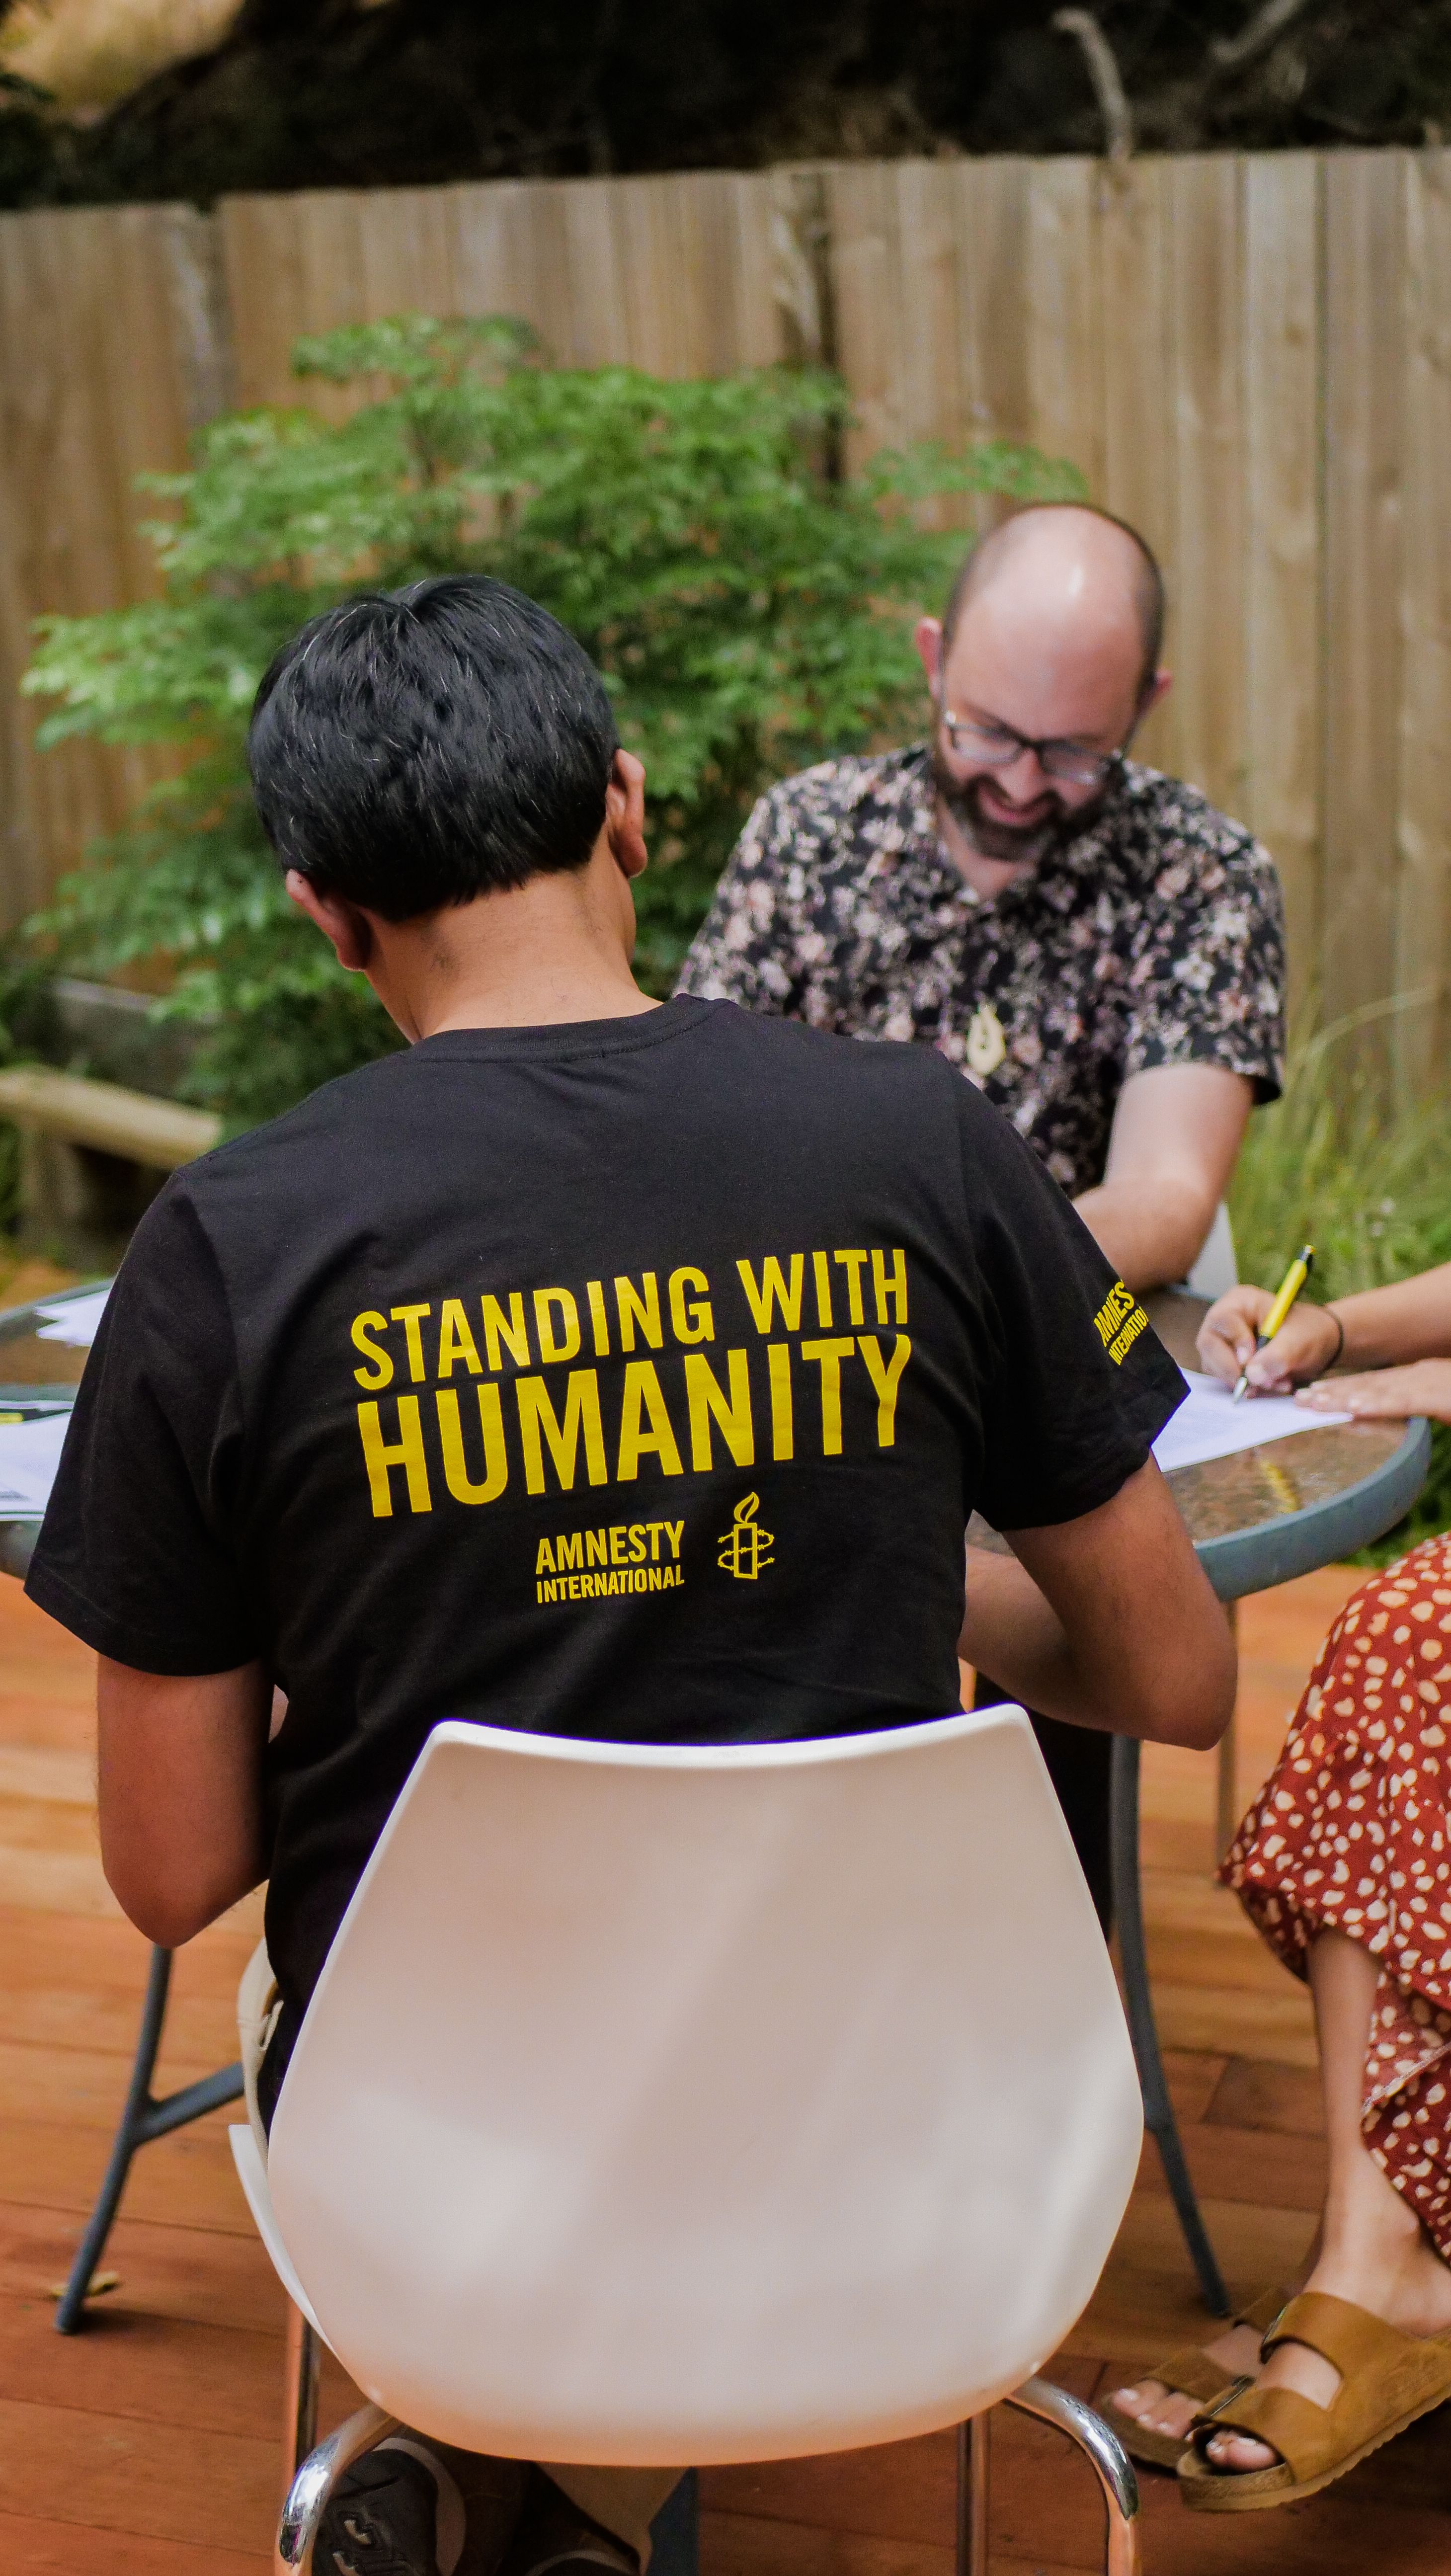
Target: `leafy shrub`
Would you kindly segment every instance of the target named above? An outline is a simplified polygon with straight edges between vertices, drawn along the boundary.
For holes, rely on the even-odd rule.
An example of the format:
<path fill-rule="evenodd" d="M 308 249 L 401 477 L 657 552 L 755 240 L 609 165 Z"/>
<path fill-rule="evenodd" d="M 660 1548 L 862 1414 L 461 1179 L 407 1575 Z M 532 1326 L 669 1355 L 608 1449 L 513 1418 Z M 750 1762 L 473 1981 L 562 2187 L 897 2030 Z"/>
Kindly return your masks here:
<path fill-rule="evenodd" d="M 299 376 L 384 387 L 338 426 L 303 408 L 223 418 L 202 435 L 191 473 L 145 479 L 174 514 L 149 529 L 166 581 L 160 600 L 94 617 L 45 619 L 25 689 L 57 702 L 39 737 L 173 746 L 179 772 L 152 789 L 130 827 L 66 880 L 33 928 L 75 970 L 99 975 L 162 954 L 177 970 L 167 1009 L 219 1016 L 195 1088 L 241 1124 L 276 1112 L 324 1078 L 397 1043 L 381 1010 L 291 908 L 254 816 L 243 764 L 244 731 L 257 681 L 276 647 L 309 616 L 352 591 L 460 568 L 490 572 L 543 602 L 583 641 L 607 679 L 624 742 L 648 764 L 654 865 L 640 888 L 640 971 L 654 991 L 666 992 L 749 805 L 765 784 L 807 762 L 910 729 L 921 702 L 907 612 L 940 599 L 964 540 L 920 527 L 921 504 L 945 492 L 1074 498 L 1084 489 L 1076 470 L 996 441 L 954 457 L 938 447 L 878 457 L 859 478 L 822 472 L 846 422 L 846 393 L 835 376 L 775 369 L 677 384 L 618 367 L 588 374 L 543 366 L 521 323 L 403 318 L 299 342 Z"/>

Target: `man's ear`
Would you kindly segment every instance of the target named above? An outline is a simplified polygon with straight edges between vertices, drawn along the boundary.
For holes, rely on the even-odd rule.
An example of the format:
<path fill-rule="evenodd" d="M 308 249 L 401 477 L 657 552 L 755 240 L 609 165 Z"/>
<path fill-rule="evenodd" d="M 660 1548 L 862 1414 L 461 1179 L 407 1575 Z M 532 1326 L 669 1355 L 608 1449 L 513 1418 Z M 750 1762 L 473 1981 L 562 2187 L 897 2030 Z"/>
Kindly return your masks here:
<path fill-rule="evenodd" d="M 366 972 L 374 959 L 376 944 L 372 927 L 366 913 L 345 898 L 315 887 L 298 869 L 288 869 L 285 879 L 287 894 L 332 944 L 340 963 L 347 971 Z"/>
<path fill-rule="evenodd" d="M 936 701 L 938 697 L 942 666 L 943 630 L 939 619 L 924 616 L 914 629 L 914 643 L 925 674 L 929 691 Z"/>
<path fill-rule="evenodd" d="M 645 769 L 639 758 L 620 748 L 614 755 L 605 798 L 606 810 L 605 829 L 611 852 L 625 877 L 632 880 L 649 864 L 645 834 Z"/>
<path fill-rule="evenodd" d="M 1156 706 L 1167 696 L 1173 685 L 1173 678 L 1169 669 L 1160 667 L 1154 674 L 1152 678 L 1145 686 L 1136 720 L 1136 726 L 1144 722 Z"/>

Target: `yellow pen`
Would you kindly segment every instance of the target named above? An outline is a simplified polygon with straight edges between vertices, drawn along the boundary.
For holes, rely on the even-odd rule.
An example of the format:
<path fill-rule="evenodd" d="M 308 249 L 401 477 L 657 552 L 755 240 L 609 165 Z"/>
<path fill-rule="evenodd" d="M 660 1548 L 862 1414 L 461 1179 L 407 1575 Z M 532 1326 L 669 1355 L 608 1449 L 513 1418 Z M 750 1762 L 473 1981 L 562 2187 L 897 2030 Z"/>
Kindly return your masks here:
<path fill-rule="evenodd" d="M 1315 1256 L 1313 1246 L 1307 1244 L 1289 1267 L 1256 1339 L 1256 1351 L 1263 1349 L 1281 1329 L 1312 1270 Z M 1235 1386 L 1232 1400 L 1237 1403 L 1248 1393 L 1248 1370 L 1246 1366 Z"/>

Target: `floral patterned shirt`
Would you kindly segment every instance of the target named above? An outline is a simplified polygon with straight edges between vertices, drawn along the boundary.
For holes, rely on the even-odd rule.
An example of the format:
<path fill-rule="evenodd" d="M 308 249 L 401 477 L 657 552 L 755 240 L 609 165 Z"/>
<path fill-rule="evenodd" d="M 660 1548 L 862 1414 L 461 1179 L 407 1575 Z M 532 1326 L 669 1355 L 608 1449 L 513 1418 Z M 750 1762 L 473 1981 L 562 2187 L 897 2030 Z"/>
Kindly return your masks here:
<path fill-rule="evenodd" d="M 1248 1076 L 1260 1102 L 1277 1097 L 1283 1074 L 1284 929 L 1280 885 L 1267 851 L 1194 788 L 1127 761 L 1090 827 L 992 900 L 977 895 L 939 844 L 929 752 L 923 748 L 829 761 L 776 785 L 757 803 L 687 958 L 677 989 L 858 1037 L 931 1043 L 1003 1109 L 1066 1190 L 1076 1195 L 1102 1180 L 1117 1094 L 1128 1075 L 1160 1065 L 1205 1062 Z"/>

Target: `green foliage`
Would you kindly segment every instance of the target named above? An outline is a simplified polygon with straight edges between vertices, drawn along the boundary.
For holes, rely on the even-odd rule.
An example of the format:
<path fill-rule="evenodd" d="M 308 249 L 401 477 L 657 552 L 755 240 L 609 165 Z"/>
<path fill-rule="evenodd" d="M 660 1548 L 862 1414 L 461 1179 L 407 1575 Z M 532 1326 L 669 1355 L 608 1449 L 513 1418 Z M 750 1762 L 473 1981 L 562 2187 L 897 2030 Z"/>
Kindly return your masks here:
<path fill-rule="evenodd" d="M 1253 1119 L 1232 1185 L 1230 1205 L 1241 1277 L 1273 1290 L 1299 1247 L 1308 1239 L 1316 1245 L 1315 1294 L 1323 1301 L 1389 1283 L 1451 1259 L 1451 1131 L 1442 1101 L 1385 1109 L 1382 1087 L 1355 1057 L 1360 1030 L 1375 1013 L 1360 1012 L 1292 1046 L 1283 1098 Z M 1421 1539 L 1451 1526 L 1451 1430 L 1435 1427 L 1429 1482 L 1407 1518 L 1354 1561 L 1387 1564 Z"/>
<path fill-rule="evenodd" d="M 879 457 L 856 479 L 821 473 L 848 417 L 836 377 L 777 369 L 677 384 L 618 367 L 588 374 L 541 365 L 523 324 L 400 318 L 300 342 L 297 374 L 371 392 L 341 425 L 301 408 L 221 419 L 202 436 L 191 473 L 146 479 L 170 513 L 149 527 L 166 582 L 160 601 L 88 618 L 47 618 L 25 688 L 54 702 L 39 739 L 179 746 L 181 766 L 32 927 L 74 970 L 100 975 L 159 952 L 176 963 L 171 1011 L 220 1014 L 221 1034 L 202 1059 L 200 1088 L 241 1124 L 282 1108 L 319 1080 L 395 1043 L 380 1011 L 288 905 L 247 794 L 242 745 L 254 689 L 274 651 L 307 617 L 352 591 L 460 568 L 494 573 L 545 604 L 583 641 L 607 679 L 623 739 L 649 769 L 654 865 L 640 887 L 640 970 L 653 990 L 666 992 L 750 803 L 769 781 L 813 760 L 911 730 L 921 704 L 909 613 L 941 600 L 963 539 L 921 528 L 922 505 L 947 492 L 1074 498 L 1084 489 L 1076 470 L 996 441 L 956 456 L 938 447 Z"/>

